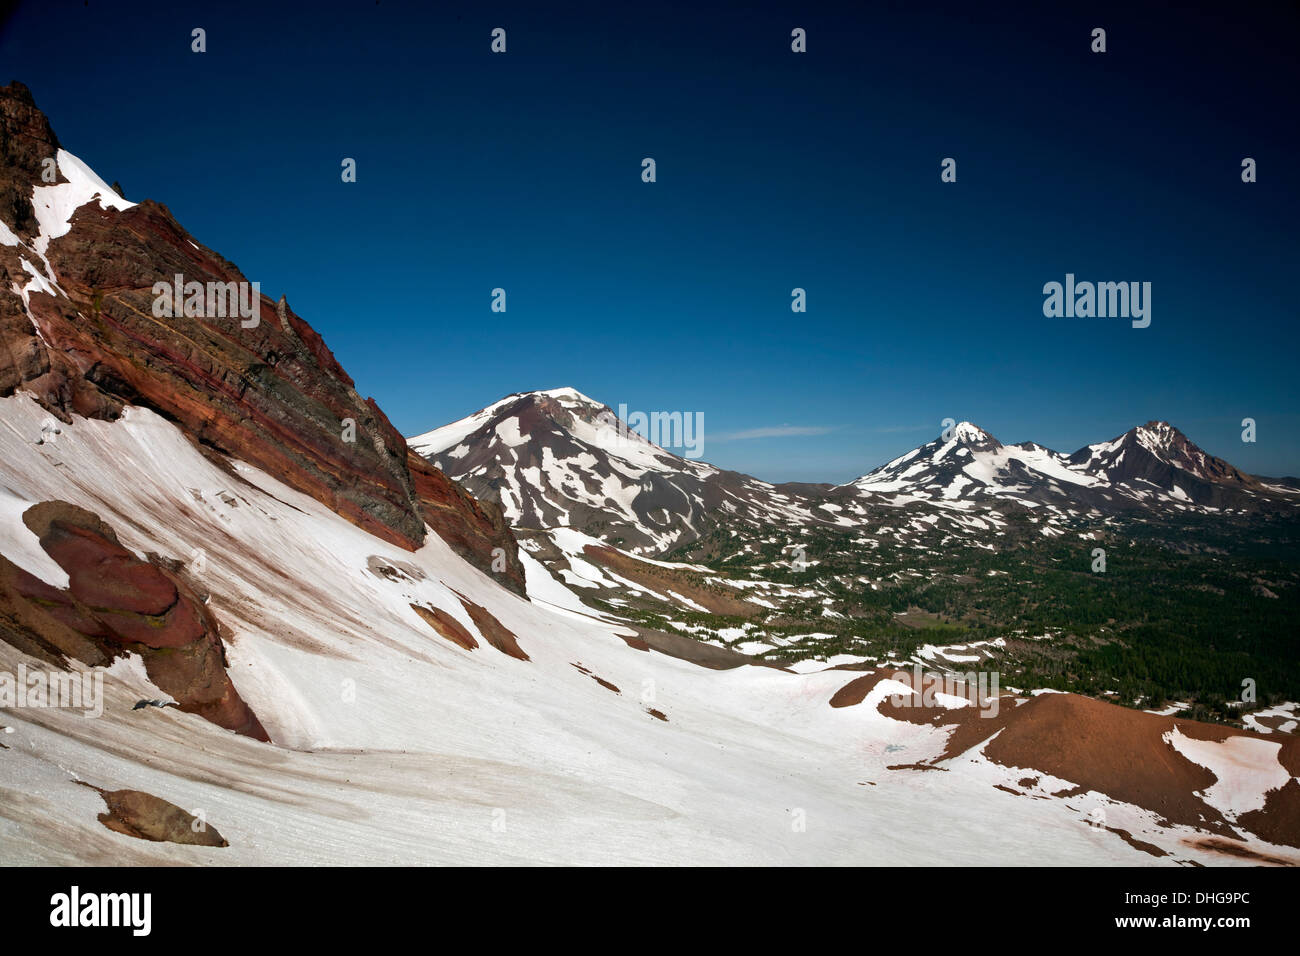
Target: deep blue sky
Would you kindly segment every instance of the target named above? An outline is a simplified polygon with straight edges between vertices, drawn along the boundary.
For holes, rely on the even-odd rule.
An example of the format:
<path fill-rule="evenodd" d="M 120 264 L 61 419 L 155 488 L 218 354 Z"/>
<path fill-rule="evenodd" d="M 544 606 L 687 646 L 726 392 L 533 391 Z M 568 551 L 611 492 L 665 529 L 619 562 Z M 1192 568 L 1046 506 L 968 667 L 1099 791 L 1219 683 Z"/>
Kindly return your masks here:
<path fill-rule="evenodd" d="M 705 413 L 705 459 L 772 480 L 848 480 L 935 435 L 943 417 L 973 420 L 1006 442 L 1031 439 L 1067 452 L 1156 417 L 1172 421 L 1208 450 L 1258 474 L 1300 474 L 1297 304 L 1300 15 L 1281 4 L 1219 5 L 1225 13 L 1145 13 L 1097 5 L 1024 4 L 1001 12 L 913 12 L 908 4 L 755 5 L 314 3 L 285 9 L 264 2 L 142 5 L 45 1 L 21 5 L 0 35 L 0 79 L 26 82 L 66 146 L 134 200 L 154 197 L 274 298 L 284 293 L 406 435 L 461 417 L 510 392 L 569 384 L 613 407 Z M 1123 319 L 1044 319 L 1041 287 L 1069 271 L 1081 279 L 1152 281 L 1152 326 L 1138 331 Z M 785 426 L 822 433 L 760 438 L 734 435 Z M 792 287 L 808 289 L 808 314 L 790 313 Z M 809 53 L 789 52 L 792 27 L 808 30 Z M 1107 28 L 1108 53 L 1089 53 L 1092 27 Z M 1242 157 L 1258 159 L 1259 183 L 1240 182 Z M 940 183 L 940 159 L 957 158 L 958 183 Z M 491 55 L 489 32 L 507 28 L 508 53 Z M 508 313 L 489 312 L 491 288 L 507 289 Z M 1240 420 L 1258 420 L 1258 444 L 1240 442 Z M 191 28 L 206 28 L 208 52 L 190 53 Z M 358 182 L 340 182 L 342 158 L 358 160 Z M 640 181 L 644 156 L 658 160 L 658 183 Z"/>

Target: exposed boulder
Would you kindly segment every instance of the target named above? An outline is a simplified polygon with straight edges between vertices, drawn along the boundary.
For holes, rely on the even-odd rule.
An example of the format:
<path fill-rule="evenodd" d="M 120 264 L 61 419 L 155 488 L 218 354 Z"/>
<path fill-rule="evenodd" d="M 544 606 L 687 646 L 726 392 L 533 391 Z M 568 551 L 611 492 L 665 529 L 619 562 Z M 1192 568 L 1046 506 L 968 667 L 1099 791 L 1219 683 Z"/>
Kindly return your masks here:
<path fill-rule="evenodd" d="M 74 658 L 89 666 L 101 666 L 129 651 L 140 655 L 152 682 L 176 700 L 181 710 L 198 715 L 219 726 L 267 742 L 267 733 L 231 682 L 217 621 L 184 580 L 159 564 L 139 558 L 120 544 L 113 530 L 92 513 L 65 502 L 51 501 L 32 506 L 22 518 L 46 551 L 70 577 L 67 590 L 52 586 L 0 557 L 0 634 L 14 645 L 54 664 Z"/>

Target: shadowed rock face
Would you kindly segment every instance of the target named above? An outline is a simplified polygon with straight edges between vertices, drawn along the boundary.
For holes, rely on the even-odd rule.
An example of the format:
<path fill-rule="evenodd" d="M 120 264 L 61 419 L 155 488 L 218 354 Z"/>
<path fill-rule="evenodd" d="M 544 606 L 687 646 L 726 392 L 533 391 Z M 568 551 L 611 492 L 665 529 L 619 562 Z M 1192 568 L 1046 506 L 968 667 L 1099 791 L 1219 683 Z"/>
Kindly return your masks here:
<path fill-rule="evenodd" d="M 1084 447 L 1070 457 L 1069 462 L 1090 474 L 1103 476 L 1108 482 L 1126 484 L 1141 482 L 1167 490 L 1177 487 L 1193 502 L 1214 507 L 1236 507 L 1251 503 L 1241 501 L 1244 492 L 1266 493 L 1267 489 L 1257 478 L 1242 472 L 1225 460 L 1209 455 L 1192 442 L 1179 430 L 1166 422 L 1151 421 L 1101 445 Z"/>
<path fill-rule="evenodd" d="M 29 90 L 21 83 L 15 82 L 6 87 L 0 87 L 0 149 L 4 156 L 6 168 L 0 171 L 0 217 L 20 236 L 33 236 L 38 227 L 31 201 L 33 184 L 39 181 L 43 161 L 60 148 L 60 144 L 47 118 L 36 106 Z"/>
<path fill-rule="evenodd" d="M 181 710 L 194 713 L 222 727 L 267 742 L 267 733 L 239 694 L 227 674 L 225 653 L 214 617 L 180 578 L 151 562 L 140 559 L 119 543 L 113 530 L 92 513 L 64 502 L 45 502 L 28 509 L 22 518 L 46 551 L 70 577 L 68 590 L 55 588 L 0 557 L 0 634 L 17 646 L 56 664 L 69 657 L 97 667 L 128 651 L 140 654 L 152 682 L 178 701 Z"/>

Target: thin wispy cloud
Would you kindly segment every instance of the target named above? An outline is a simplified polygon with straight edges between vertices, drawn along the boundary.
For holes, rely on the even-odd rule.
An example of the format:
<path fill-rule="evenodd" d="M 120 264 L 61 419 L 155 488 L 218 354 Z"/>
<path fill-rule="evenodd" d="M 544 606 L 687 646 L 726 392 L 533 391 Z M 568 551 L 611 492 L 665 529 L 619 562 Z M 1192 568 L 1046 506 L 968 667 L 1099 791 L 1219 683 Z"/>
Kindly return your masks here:
<path fill-rule="evenodd" d="M 793 426 L 784 425 L 778 426 L 761 427 L 718 435 L 710 436 L 710 440 L 717 441 L 726 441 L 799 436 L 821 435 L 833 431 L 838 426 Z"/>
<path fill-rule="evenodd" d="M 924 424 L 922 425 L 892 426 L 884 426 L 867 429 L 867 431 L 873 434 L 887 434 L 917 432 L 935 429 L 934 424 Z"/>

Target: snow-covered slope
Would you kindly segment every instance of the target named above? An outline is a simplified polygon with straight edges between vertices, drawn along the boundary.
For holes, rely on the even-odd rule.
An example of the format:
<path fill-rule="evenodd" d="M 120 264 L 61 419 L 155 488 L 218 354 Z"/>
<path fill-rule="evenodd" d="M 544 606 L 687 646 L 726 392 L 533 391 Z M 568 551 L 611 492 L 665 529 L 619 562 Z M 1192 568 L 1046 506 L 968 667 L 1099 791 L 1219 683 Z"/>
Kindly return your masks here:
<path fill-rule="evenodd" d="M 134 407 L 118 423 L 76 419 L 52 439 L 41 431 L 47 416 L 28 396 L 0 399 L 1 554 L 57 585 L 58 576 L 17 516 L 31 503 L 58 498 L 97 512 L 134 551 L 191 563 L 201 548 L 203 570 L 195 570 L 225 631 L 231 674 L 276 743 L 260 744 L 173 709 L 132 709 L 136 701 L 160 696 L 131 658 L 108 670 L 104 717 L 89 721 L 73 710 L 7 710 L 0 762 L 0 862 L 303 864 L 576 862 L 587 863 L 983 863 L 993 851 L 1001 863 L 1148 863 L 1157 859 L 1087 821 L 1101 809 L 1110 825 L 1187 860 L 1242 862 L 1197 846 L 1203 835 L 1184 825 L 1161 827 L 1155 813 L 1095 791 L 1044 800 L 1005 792 L 1026 772 L 994 763 L 974 751 L 943 760 L 946 774 L 903 767 L 943 756 L 947 729 L 890 718 L 876 709 L 895 686 L 886 680 L 854 707 L 828 703 L 855 675 L 838 670 L 802 675 L 752 665 L 719 672 L 626 644 L 618 626 L 521 600 L 459 558 L 433 534 L 414 555 L 374 537 L 256 468 L 235 461 L 229 470 L 205 456 L 172 424 Z M 78 781 L 107 789 L 141 789 L 202 815 L 230 841 L 224 849 L 145 843 L 105 829 L 96 819 L 102 801 Z M 461 603 L 461 596 L 486 609 L 518 638 L 527 661 L 497 651 Z M 437 634 L 410 605 L 442 610 L 480 641 L 470 652 Z M 0 642 L 0 671 L 36 663 Z M 1258 853 L 1292 853 L 1243 833 Z M 1234 803 L 1253 807 L 1263 796 L 1234 791 Z M 1043 786 L 1066 791 L 1070 783 L 1043 776 Z"/>
<path fill-rule="evenodd" d="M 125 210 L 134 206 L 101 180 L 86 164 L 66 150 L 59 149 L 53 158 L 55 171 L 66 181 L 49 185 L 36 186 L 32 191 L 31 209 L 38 231 L 28 240 L 24 240 L 0 219 L 0 244 L 18 248 L 21 267 L 31 276 L 25 283 L 14 282 L 11 288 L 23 299 L 24 309 L 29 308 L 30 291 L 37 290 L 52 294 L 58 289 L 58 279 L 47 257 L 51 241 L 68 233 L 74 213 L 80 208 L 93 203 L 106 209 Z"/>

